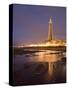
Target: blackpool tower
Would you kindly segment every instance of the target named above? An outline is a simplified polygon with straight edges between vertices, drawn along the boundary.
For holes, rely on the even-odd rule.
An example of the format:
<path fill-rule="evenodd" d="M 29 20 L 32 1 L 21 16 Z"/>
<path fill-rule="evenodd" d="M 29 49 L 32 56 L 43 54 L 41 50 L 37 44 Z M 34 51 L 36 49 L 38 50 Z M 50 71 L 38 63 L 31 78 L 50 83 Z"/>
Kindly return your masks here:
<path fill-rule="evenodd" d="M 48 36 L 48 41 L 54 40 L 53 39 L 53 29 L 52 20 L 50 17 L 49 24 Z"/>

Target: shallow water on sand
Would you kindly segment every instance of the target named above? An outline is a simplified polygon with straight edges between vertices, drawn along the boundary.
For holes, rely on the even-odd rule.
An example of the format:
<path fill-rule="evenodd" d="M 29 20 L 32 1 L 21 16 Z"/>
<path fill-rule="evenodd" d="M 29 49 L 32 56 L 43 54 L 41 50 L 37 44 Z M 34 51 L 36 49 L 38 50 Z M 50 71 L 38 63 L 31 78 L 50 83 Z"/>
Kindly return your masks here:
<path fill-rule="evenodd" d="M 66 81 L 66 57 L 65 52 L 57 51 L 53 51 L 47 50 L 49 51 L 40 51 L 38 52 L 25 54 L 17 55 L 14 56 L 13 64 L 14 70 L 13 69 L 14 77 L 14 81 L 16 85 L 22 85 L 37 84 L 42 84 L 57 83 L 65 83 Z"/>

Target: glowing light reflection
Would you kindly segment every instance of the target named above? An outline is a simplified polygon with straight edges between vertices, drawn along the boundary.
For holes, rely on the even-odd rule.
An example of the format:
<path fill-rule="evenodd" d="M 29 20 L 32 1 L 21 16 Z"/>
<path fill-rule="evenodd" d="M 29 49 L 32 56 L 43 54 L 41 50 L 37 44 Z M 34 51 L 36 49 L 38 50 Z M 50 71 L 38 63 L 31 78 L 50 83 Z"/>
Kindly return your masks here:
<path fill-rule="evenodd" d="M 38 52 L 34 54 L 37 56 L 32 57 L 34 61 L 35 59 L 37 63 L 38 62 L 47 62 L 48 64 L 48 72 L 50 79 L 52 77 L 54 70 L 55 62 L 60 61 L 63 56 L 61 52 L 60 54 L 59 51 L 57 55 L 56 51 L 52 51 L 54 52 L 51 54 L 49 53 L 53 52 L 49 50 L 45 52 Z"/>

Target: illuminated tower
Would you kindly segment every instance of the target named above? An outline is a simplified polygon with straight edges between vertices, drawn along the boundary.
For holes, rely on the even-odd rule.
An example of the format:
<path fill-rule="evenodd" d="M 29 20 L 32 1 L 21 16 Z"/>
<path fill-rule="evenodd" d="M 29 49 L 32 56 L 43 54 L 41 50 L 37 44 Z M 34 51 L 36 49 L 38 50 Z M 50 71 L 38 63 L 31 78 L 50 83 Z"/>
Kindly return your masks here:
<path fill-rule="evenodd" d="M 51 41 L 53 38 L 52 27 L 52 19 L 50 18 L 49 22 L 49 26 L 48 37 L 48 41 Z"/>

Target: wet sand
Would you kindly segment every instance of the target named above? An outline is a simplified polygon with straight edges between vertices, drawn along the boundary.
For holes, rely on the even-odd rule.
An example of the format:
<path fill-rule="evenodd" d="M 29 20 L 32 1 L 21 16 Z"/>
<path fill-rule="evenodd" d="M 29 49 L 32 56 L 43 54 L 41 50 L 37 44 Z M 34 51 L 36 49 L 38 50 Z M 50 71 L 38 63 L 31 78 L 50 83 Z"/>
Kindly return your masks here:
<path fill-rule="evenodd" d="M 14 60 L 14 71 L 13 69 L 14 73 L 13 71 L 14 75 L 14 81 L 15 85 L 32 85 L 41 84 L 45 84 L 60 83 L 65 83 L 66 81 L 66 57 L 62 56 L 64 57 L 59 56 L 61 57 L 60 59 L 62 60 L 58 60 L 57 59 L 59 59 L 55 53 L 55 55 L 51 54 L 49 55 L 53 56 L 52 59 L 53 61 L 53 58 L 56 59 L 57 61 L 55 62 L 50 62 L 44 59 L 49 59 L 44 57 L 46 57 L 44 53 L 43 57 L 41 54 L 40 57 L 36 54 L 32 55 L 26 54 L 28 55 L 15 55 Z M 48 56 L 50 60 L 51 57 L 49 56 Z"/>

